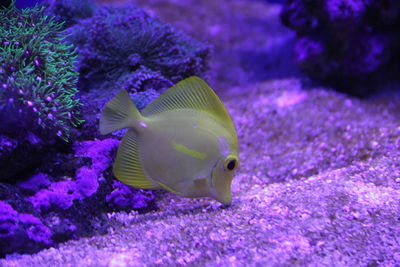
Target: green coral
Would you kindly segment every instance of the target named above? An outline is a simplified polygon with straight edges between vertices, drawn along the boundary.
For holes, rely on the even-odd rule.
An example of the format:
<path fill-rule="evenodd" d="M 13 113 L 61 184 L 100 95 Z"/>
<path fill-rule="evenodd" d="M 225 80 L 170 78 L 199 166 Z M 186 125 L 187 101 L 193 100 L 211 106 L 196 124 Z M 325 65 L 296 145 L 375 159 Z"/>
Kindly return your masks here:
<path fill-rule="evenodd" d="M 76 96 L 77 91 L 76 86 L 78 74 L 74 67 L 77 55 L 72 45 L 68 45 L 64 42 L 65 36 L 62 30 L 62 23 L 56 23 L 54 19 L 44 15 L 45 7 L 20 10 L 16 9 L 14 0 L 10 7 L 0 10 L 0 122 L 0 132 L 21 131 L 29 131 L 52 137 L 58 136 L 67 141 L 70 135 L 70 130 L 83 122 L 79 118 L 79 109 L 81 105 Z"/>

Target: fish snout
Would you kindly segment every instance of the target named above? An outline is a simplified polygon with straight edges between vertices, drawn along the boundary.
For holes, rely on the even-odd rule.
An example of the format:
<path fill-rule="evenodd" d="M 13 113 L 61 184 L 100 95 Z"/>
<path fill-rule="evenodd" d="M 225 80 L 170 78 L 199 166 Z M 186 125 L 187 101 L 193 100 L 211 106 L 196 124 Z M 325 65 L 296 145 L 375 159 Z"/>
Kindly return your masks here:
<path fill-rule="evenodd" d="M 229 186 L 228 188 L 227 188 L 221 192 L 222 191 L 218 192 L 217 190 L 215 197 L 214 197 L 217 201 L 226 206 L 230 206 L 232 202 L 232 196 L 231 191 Z"/>

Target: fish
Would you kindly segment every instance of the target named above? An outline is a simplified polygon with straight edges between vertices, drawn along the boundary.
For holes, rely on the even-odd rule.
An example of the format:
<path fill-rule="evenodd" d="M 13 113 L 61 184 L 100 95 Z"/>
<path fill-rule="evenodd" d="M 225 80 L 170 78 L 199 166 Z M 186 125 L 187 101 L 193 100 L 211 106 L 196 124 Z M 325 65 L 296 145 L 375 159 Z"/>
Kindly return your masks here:
<path fill-rule="evenodd" d="M 240 165 L 238 147 L 238 135 L 232 119 L 225 107 L 211 87 L 203 80 L 195 75 L 180 81 L 140 112 L 135 106 L 126 90 L 122 90 L 104 108 L 99 124 L 100 133 L 104 135 L 122 129 L 129 129 L 121 141 L 113 167 L 113 173 L 116 178 L 123 183 L 134 188 L 154 190 L 163 189 L 183 197 L 194 198 L 209 197 L 228 207 L 232 202 L 231 184 L 235 173 Z"/>

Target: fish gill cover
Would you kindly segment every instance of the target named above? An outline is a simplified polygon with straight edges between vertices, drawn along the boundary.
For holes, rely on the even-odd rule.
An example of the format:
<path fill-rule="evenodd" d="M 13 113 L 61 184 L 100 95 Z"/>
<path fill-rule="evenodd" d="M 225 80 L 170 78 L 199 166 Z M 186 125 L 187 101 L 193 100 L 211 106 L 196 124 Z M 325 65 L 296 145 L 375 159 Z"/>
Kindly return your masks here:
<path fill-rule="evenodd" d="M 101 137 L 98 141 L 98 118 L 103 106 L 122 88 L 130 92 L 139 109 L 143 108 L 160 95 L 158 91 L 169 87 L 179 80 L 194 74 L 203 76 L 208 67 L 208 56 L 210 48 L 150 16 L 137 7 L 119 8 L 93 6 L 91 1 L 65 1 L 44 1 L 45 9 L 38 6 L 32 9 L 17 10 L 13 1 L 10 7 L 0 10 L 0 163 L 0 257 L 13 253 L 32 253 L 67 240 L 106 232 L 111 223 L 106 212 L 138 210 L 142 211 L 154 209 L 155 194 L 131 188 L 114 180 L 110 170 L 119 142 L 116 136 Z M 76 12 L 86 8 L 85 13 Z M 106 78 L 101 77 L 109 72 Z"/>

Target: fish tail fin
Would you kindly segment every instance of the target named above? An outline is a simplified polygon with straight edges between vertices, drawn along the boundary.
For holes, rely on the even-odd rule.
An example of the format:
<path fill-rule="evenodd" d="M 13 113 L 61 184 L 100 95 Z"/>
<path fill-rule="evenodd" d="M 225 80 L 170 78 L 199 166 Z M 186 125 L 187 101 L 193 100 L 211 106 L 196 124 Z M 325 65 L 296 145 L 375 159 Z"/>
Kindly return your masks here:
<path fill-rule="evenodd" d="M 130 98 L 129 93 L 125 90 L 121 90 L 118 95 L 109 102 L 105 108 L 101 117 L 99 126 L 101 135 L 107 134 L 112 132 L 118 130 L 126 128 L 134 128 L 137 123 L 142 117 L 142 116 Z"/>

